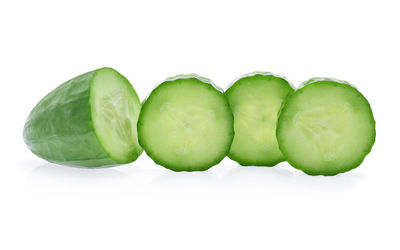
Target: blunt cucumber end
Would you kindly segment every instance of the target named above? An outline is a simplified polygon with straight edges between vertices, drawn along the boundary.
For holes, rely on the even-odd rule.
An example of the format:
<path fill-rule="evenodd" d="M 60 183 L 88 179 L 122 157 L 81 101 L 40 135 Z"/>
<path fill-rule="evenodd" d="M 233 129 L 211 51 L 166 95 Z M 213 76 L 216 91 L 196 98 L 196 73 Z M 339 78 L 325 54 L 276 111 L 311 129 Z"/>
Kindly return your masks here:
<path fill-rule="evenodd" d="M 25 124 L 23 133 L 25 142 L 30 150 L 38 156 L 50 162 L 65 165 L 83 167 L 104 167 L 118 165 L 134 161 L 140 154 L 142 150 L 138 143 L 136 125 L 140 109 L 140 101 L 135 91 L 127 79 L 112 68 L 102 68 L 78 76 L 62 84 L 47 95 L 34 107 Z"/>

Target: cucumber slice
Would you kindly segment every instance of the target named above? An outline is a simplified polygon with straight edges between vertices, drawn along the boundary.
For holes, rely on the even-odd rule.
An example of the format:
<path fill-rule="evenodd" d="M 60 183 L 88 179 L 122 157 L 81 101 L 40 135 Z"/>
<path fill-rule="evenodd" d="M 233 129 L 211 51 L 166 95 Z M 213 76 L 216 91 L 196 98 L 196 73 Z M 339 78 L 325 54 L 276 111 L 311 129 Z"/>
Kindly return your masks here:
<path fill-rule="evenodd" d="M 243 76 L 236 80 L 227 90 L 225 94 L 228 100 L 234 115 L 234 123 L 235 135 L 228 157 L 244 166 L 273 166 L 285 160 L 284 156 L 280 152 L 276 137 L 276 124 L 281 106 L 286 97 L 294 91 L 286 79 L 266 72 L 255 72 Z"/>
<path fill-rule="evenodd" d="M 220 162 L 228 154 L 233 137 L 233 116 L 222 90 L 218 89 L 207 79 L 193 74 L 168 78 L 151 92 L 150 96 L 144 101 L 138 123 L 139 142 L 149 156 L 158 164 L 175 171 L 201 171 L 206 170 Z"/>
<path fill-rule="evenodd" d="M 142 152 L 137 139 L 137 121 L 141 106 L 139 98 L 132 86 L 126 78 L 113 69 L 109 68 L 102 68 L 78 76 L 64 83 L 52 91 L 37 104 L 29 115 L 24 127 L 24 139 L 29 149 L 38 156 L 48 161 L 59 164 L 75 166 L 89 167 L 112 166 L 131 162 L 137 159 Z"/>
<path fill-rule="evenodd" d="M 280 148 L 286 159 L 292 166 L 310 175 L 334 175 L 354 169 L 361 164 L 366 155 L 370 152 L 375 140 L 375 122 L 372 111 L 368 102 L 360 92 L 346 82 L 328 78 L 313 78 L 305 83 L 303 87 L 299 89 L 286 100 L 279 117 L 277 129 L 277 136 Z"/>

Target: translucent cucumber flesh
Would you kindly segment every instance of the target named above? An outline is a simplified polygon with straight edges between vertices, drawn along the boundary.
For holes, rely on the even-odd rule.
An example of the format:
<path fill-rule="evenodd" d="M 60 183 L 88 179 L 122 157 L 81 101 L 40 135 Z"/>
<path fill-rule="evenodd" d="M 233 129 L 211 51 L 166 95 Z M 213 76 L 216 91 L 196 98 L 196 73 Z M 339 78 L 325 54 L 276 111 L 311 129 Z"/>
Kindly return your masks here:
<path fill-rule="evenodd" d="M 130 85 L 124 78 L 116 72 L 110 69 L 104 69 L 97 71 L 92 83 L 91 96 L 92 117 L 96 133 L 101 144 L 109 155 L 118 162 L 123 163 L 130 162 L 138 157 L 142 151 L 137 139 L 137 122 L 140 110 L 140 101 Z"/>
<path fill-rule="evenodd" d="M 369 152 L 375 140 L 375 124 L 371 109 L 366 99 L 355 89 L 349 85 L 335 82 L 323 81 L 310 84 L 297 91 L 286 103 L 279 118 L 278 137 L 281 150 L 293 166 L 307 173 L 315 175 L 332 175 L 350 170 L 358 166 Z"/>
<path fill-rule="evenodd" d="M 203 82 L 195 78 L 189 78 L 165 82 L 155 89 L 146 101 L 143 106 L 138 125 L 139 133 L 139 139 L 147 154 L 157 163 L 173 170 L 178 171 L 187 171 L 204 170 L 209 168 L 220 161 L 226 156 L 233 137 L 232 115 L 227 102 L 222 93 L 216 90 L 212 85 Z"/>
<path fill-rule="evenodd" d="M 271 75 L 252 75 L 240 79 L 233 84 L 226 92 L 226 94 L 234 115 L 234 122 L 235 136 L 230 150 L 229 157 L 243 165 L 272 166 L 284 160 L 284 156 L 280 152 L 276 137 L 276 125 L 280 108 L 287 95 L 293 91 L 288 82 L 282 78 Z"/>

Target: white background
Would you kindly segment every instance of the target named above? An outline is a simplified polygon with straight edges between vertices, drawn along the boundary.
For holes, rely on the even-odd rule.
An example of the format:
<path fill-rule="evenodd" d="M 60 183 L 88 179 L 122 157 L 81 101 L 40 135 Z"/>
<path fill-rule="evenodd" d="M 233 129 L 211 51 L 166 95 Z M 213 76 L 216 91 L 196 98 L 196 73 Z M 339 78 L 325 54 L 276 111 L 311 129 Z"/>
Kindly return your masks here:
<path fill-rule="evenodd" d="M 308 249 L 400 249 L 400 214 L 399 113 L 400 19 L 398 1 L 354 1 L 348 0 L 320 1 L 233 1 L 202 0 L 136 1 L 10 1 L 0 1 L 0 106 L 1 112 L 0 149 L 2 160 L 0 168 L 0 249 L 8 250 L 21 249 L 59 250 L 104 249 Z M 79 74 L 104 66 L 114 67 L 133 83 L 141 99 L 145 98 L 155 85 L 167 77 L 182 73 L 196 73 L 210 78 L 223 89 L 236 77 L 255 70 L 269 71 L 285 76 L 295 86 L 313 76 L 325 76 L 346 80 L 357 87 L 370 102 L 377 122 L 377 139 L 372 151 L 360 167 L 348 173 L 332 177 L 310 177 L 284 163 L 272 168 L 242 167 L 228 159 L 206 172 L 176 173 L 156 165 L 144 154 L 134 163 L 113 168 L 94 170 L 71 168 L 49 164 L 33 155 L 25 146 L 22 137 L 23 124 L 33 106 L 47 93 L 63 82 Z"/>

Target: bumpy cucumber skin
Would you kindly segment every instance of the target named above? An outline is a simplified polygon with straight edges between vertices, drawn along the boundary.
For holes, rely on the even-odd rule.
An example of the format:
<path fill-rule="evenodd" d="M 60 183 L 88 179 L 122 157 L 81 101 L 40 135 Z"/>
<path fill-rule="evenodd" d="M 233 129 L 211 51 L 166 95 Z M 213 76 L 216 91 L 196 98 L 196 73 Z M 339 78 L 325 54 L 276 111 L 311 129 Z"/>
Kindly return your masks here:
<path fill-rule="evenodd" d="M 229 152 L 231 144 L 233 140 L 234 135 L 233 120 L 233 115 L 230 111 L 230 121 L 231 126 L 230 131 L 230 143 L 226 145 L 225 150 L 214 160 L 202 165 L 190 166 L 190 163 L 188 163 L 189 167 L 182 168 L 172 164 L 169 164 L 161 159 L 155 154 L 151 151 L 145 141 L 143 134 L 143 118 L 145 114 L 148 107 L 148 103 L 151 102 L 151 97 L 156 94 L 161 89 L 168 85 L 169 82 L 173 82 L 177 80 L 194 78 L 207 85 L 208 88 L 213 89 L 221 93 L 221 97 L 226 100 L 226 107 L 230 110 L 229 104 L 224 95 L 222 89 L 215 85 L 212 81 L 207 78 L 200 76 L 196 74 L 181 74 L 173 77 L 169 77 L 159 84 L 142 103 L 141 111 L 139 115 L 137 127 L 138 131 L 138 140 L 140 145 L 146 153 L 156 164 L 176 172 L 190 172 L 205 171 L 216 165 L 222 161 L 226 157 Z"/>
<path fill-rule="evenodd" d="M 264 76 L 282 79 L 286 84 L 286 88 L 288 89 L 288 93 L 284 100 L 289 96 L 294 93 L 294 89 L 293 87 L 285 77 L 273 74 L 274 73 L 268 72 L 257 71 L 252 73 L 246 74 L 234 80 L 231 85 L 230 84 L 224 94 L 227 98 L 229 95 L 229 93 L 239 86 L 241 84 L 240 80 L 244 78 L 251 77 L 266 77 Z M 231 160 L 235 161 L 241 165 L 241 166 L 245 166 L 268 167 L 272 167 L 286 160 L 284 156 L 278 159 L 274 160 L 268 160 L 258 161 L 243 159 L 239 156 L 235 155 L 231 150 L 228 154 L 228 156 Z M 281 107 L 281 109 L 283 105 L 285 101 L 283 101 Z M 279 115 L 279 110 L 278 113 Z"/>
<path fill-rule="evenodd" d="M 295 168 L 309 175 L 314 176 L 333 176 L 350 171 L 360 166 L 364 160 L 366 156 L 370 153 L 375 142 L 376 136 L 376 130 L 375 128 L 376 124 L 371 107 L 367 99 L 358 91 L 356 87 L 352 85 L 345 81 L 332 78 L 314 77 L 309 80 L 302 83 L 301 87 L 288 97 L 285 101 L 281 108 L 279 115 L 276 133 L 280 150 L 285 156 L 288 163 Z M 363 98 L 368 106 L 369 114 L 372 119 L 370 122 L 373 124 L 373 133 L 371 134 L 369 146 L 367 148 L 364 152 L 364 155 L 355 163 L 340 171 L 333 169 L 328 168 L 322 164 L 319 171 L 314 171 L 309 169 L 305 166 L 296 163 L 296 161 L 290 158 L 290 156 L 285 149 L 281 142 L 281 136 L 284 132 L 280 125 L 283 121 L 281 114 L 285 112 L 287 108 L 289 103 L 293 100 L 293 96 L 296 94 L 301 93 L 304 89 L 320 82 L 328 82 L 333 85 L 339 87 L 348 88 L 357 91 L 359 96 Z"/>
<path fill-rule="evenodd" d="M 34 107 L 26 121 L 23 132 L 24 141 L 30 150 L 39 157 L 56 164 L 80 167 L 109 167 L 123 164 L 128 162 L 119 162 L 115 160 L 106 152 L 98 138 L 92 121 L 90 99 L 90 88 L 97 71 L 104 69 L 113 70 L 126 81 L 129 81 L 112 68 L 101 68 L 78 76 L 60 85 L 46 96 Z M 133 155 L 129 162 L 136 160 L 139 156 L 142 150 L 138 150 L 137 155 Z"/>

